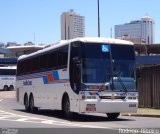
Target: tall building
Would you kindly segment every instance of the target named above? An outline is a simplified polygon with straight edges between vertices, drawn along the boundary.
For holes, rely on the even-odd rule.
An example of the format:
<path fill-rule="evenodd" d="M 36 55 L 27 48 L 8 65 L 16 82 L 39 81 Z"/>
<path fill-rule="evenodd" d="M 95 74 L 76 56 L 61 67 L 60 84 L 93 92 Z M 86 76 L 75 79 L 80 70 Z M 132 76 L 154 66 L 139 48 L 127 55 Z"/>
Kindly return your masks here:
<path fill-rule="evenodd" d="M 155 24 L 154 20 L 150 17 L 148 16 L 144 16 L 146 17 L 142 17 L 141 20 L 133 21 L 132 21 L 129 23 L 124 24 L 120 25 L 115 25 L 115 38 L 120 38 L 130 40 L 134 42 L 135 43 L 139 43 L 154 44 L 155 42 Z"/>
<path fill-rule="evenodd" d="M 61 18 L 61 39 L 63 40 L 72 39 L 78 37 L 84 37 L 85 35 L 85 17 L 83 16 L 81 16 L 77 14 L 72 10 L 70 10 L 70 11 L 62 13 Z"/>

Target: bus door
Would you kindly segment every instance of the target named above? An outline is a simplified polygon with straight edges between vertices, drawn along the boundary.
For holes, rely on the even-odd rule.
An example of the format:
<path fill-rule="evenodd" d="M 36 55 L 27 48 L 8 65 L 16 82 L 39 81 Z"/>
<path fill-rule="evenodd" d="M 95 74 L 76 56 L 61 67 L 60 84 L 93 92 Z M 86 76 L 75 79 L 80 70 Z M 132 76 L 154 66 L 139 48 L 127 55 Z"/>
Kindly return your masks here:
<path fill-rule="evenodd" d="M 70 85 L 73 92 L 73 102 L 70 103 L 72 103 L 74 107 L 73 107 L 75 112 L 79 112 L 79 93 L 81 86 L 81 62 L 80 49 L 81 51 L 80 47 L 80 43 L 79 42 L 75 42 L 71 44 L 70 59 L 70 70 L 69 68 L 70 74 Z"/>

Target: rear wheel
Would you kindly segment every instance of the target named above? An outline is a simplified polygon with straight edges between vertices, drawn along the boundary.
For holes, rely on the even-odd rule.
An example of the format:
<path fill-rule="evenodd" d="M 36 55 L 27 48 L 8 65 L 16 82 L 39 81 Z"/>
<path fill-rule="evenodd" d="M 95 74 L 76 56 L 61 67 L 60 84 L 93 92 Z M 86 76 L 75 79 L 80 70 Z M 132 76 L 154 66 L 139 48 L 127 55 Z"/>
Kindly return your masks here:
<path fill-rule="evenodd" d="M 13 91 L 14 90 L 14 86 L 12 84 L 9 88 L 10 91 Z"/>
<path fill-rule="evenodd" d="M 26 94 L 24 100 L 25 109 L 28 113 L 30 110 L 29 101 L 28 100 L 28 96 Z"/>
<path fill-rule="evenodd" d="M 34 99 L 32 95 L 30 97 L 29 104 L 30 110 L 32 113 L 36 113 L 38 110 L 38 108 L 34 106 Z"/>
<path fill-rule="evenodd" d="M 70 104 L 69 97 L 67 95 L 63 100 L 63 105 L 62 109 L 63 109 L 64 116 L 68 119 L 72 118 L 72 112 L 70 110 Z"/>
<path fill-rule="evenodd" d="M 6 91 L 8 90 L 8 86 L 6 85 L 4 85 L 3 90 Z"/>
<path fill-rule="evenodd" d="M 120 114 L 121 113 L 106 113 L 108 117 L 108 118 L 113 120 L 117 119 Z"/>

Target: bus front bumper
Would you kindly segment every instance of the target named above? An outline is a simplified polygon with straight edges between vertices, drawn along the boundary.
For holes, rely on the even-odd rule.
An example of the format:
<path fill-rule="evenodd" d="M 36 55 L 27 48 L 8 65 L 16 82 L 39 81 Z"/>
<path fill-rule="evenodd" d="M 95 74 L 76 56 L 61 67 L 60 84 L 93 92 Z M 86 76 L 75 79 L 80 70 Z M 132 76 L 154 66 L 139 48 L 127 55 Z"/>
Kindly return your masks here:
<path fill-rule="evenodd" d="M 133 113 L 137 112 L 138 104 L 138 100 L 124 100 L 126 101 L 122 100 L 91 100 L 87 99 L 85 100 L 81 100 L 80 103 L 80 111 L 78 112 L 83 113 L 122 113 L 120 112 L 127 113 Z"/>

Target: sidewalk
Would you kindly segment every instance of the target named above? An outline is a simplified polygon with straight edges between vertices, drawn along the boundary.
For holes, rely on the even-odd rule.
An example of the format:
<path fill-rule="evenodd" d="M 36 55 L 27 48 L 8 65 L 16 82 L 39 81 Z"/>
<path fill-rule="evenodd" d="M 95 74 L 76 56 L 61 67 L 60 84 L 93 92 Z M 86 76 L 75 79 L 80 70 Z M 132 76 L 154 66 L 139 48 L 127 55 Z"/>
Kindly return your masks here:
<path fill-rule="evenodd" d="M 16 97 L 16 91 L 0 91 L 0 99 L 14 98 Z"/>
<path fill-rule="evenodd" d="M 160 118 L 160 109 L 144 108 L 138 108 L 138 109 L 137 113 L 125 113 L 121 115 L 126 116 L 135 116 L 148 117 L 155 117 Z"/>

